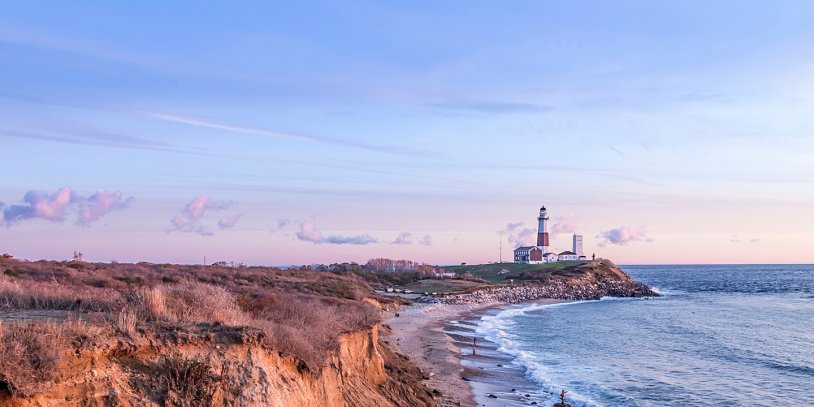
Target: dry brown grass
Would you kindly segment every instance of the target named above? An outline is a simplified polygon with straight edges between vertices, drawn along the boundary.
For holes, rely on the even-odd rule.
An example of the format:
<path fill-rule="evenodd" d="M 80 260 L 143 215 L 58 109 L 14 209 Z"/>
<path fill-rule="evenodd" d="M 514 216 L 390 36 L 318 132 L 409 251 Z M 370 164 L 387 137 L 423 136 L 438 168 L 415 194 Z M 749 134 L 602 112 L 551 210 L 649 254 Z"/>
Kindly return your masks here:
<path fill-rule="evenodd" d="M 160 321 L 182 323 L 204 323 L 234 325 L 243 325 L 250 321 L 247 315 L 238 307 L 235 297 L 225 288 L 199 282 L 186 281 L 178 284 L 170 285 L 162 285 L 138 290 L 131 298 L 142 319 L 149 321 Z"/>
<path fill-rule="evenodd" d="M 267 333 L 265 346 L 301 358 L 311 370 L 320 370 L 327 356 L 338 347 L 338 338 L 342 333 L 361 329 L 378 322 L 378 309 L 361 299 L 368 297 L 386 303 L 394 300 L 378 295 L 356 274 L 314 270 L 307 268 L 283 270 L 259 267 L 240 268 L 154 264 L 98 264 L 79 262 L 28 262 L 0 257 L 0 266 L 13 272 L 8 275 L 0 275 L 0 310 L 76 310 L 80 316 L 89 311 L 105 312 L 108 331 L 124 337 L 150 336 L 160 329 L 186 329 L 193 325 L 198 329 L 210 329 L 207 325 L 253 326 L 261 328 Z M 13 362 L 5 362 L 7 373 L 19 394 L 32 390 L 19 377 L 27 377 L 30 383 L 48 381 L 44 360 L 54 360 L 53 354 L 43 353 L 43 361 L 29 358 L 32 349 L 18 347 L 4 351 L 4 361 L 23 360 L 19 372 L 14 371 Z M 32 347 L 47 347 L 52 350 L 64 349 L 64 337 L 49 333 L 55 326 L 15 325 L 13 336 L 43 336 L 42 342 L 30 341 Z M 6 323 L 4 338 L 8 338 L 9 327 Z M 96 329 L 89 325 L 81 328 L 85 330 Z M 54 339 L 60 343 L 48 345 Z"/>
<path fill-rule="evenodd" d="M 78 321 L 55 322 L 51 321 L 0 322 L 0 388 L 4 387 L 14 396 L 30 396 L 43 388 L 53 378 L 54 372 L 61 358 L 72 347 L 71 342 L 78 340 L 85 340 L 108 333 L 105 328 Z"/>
<path fill-rule="evenodd" d="M 100 289 L 96 287 L 79 286 L 63 284 L 53 281 L 49 282 L 15 279 L 5 276 L 0 276 L 0 309 L 42 309 L 65 310 L 98 311 L 109 311 L 118 307 L 124 302 L 121 293 L 113 290 Z"/>
<path fill-rule="evenodd" d="M 241 298 L 241 306 L 255 317 L 252 324 L 262 328 L 267 333 L 266 342 L 267 346 L 296 356 L 304 360 L 311 369 L 319 370 L 327 356 L 338 347 L 338 337 L 343 333 L 362 329 L 379 322 L 379 314 L 376 308 L 365 302 L 353 301 L 294 294 L 280 294 L 266 298 L 250 300 L 245 298 Z"/>
<path fill-rule="evenodd" d="M 138 312 L 133 307 L 126 307 L 117 313 L 111 322 L 115 330 L 120 333 L 127 336 L 132 337 L 136 335 L 139 318 Z"/>
<path fill-rule="evenodd" d="M 145 318 L 149 320 L 160 320 L 165 318 L 168 313 L 167 311 L 164 290 L 159 287 L 149 287 L 147 288 L 142 288 L 136 292 L 136 301 L 139 306 L 140 304 L 141 311 Z"/>
<path fill-rule="evenodd" d="M 175 285 L 165 286 L 169 315 L 173 315 L 179 322 L 204 323 L 212 323 L 230 325 L 245 325 L 248 321 L 248 316 L 238 307 L 235 297 L 225 288 L 198 282 L 186 282 Z"/>

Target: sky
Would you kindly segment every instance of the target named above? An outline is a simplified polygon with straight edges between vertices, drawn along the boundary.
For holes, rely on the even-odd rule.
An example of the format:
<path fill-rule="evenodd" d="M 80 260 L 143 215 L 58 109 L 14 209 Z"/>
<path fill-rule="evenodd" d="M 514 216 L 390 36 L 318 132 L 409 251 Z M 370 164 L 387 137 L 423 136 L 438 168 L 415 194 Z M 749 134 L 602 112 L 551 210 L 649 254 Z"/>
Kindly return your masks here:
<path fill-rule="evenodd" d="M 681 263 L 810 263 L 814 209 L 814 3 L 808 1 L 619 1 L 546 1 L 164 2 L 0 2 L 0 250 L 27 259 L 68 259 L 77 250 L 88 260 L 196 263 L 223 260 L 266 266 L 361 261 L 376 257 L 408 259 L 435 264 L 478 263 L 510 259 L 515 245 L 533 244 L 539 206 L 548 207 L 553 250 L 569 250 L 573 232 L 584 235 L 585 251 L 624 264 Z"/>

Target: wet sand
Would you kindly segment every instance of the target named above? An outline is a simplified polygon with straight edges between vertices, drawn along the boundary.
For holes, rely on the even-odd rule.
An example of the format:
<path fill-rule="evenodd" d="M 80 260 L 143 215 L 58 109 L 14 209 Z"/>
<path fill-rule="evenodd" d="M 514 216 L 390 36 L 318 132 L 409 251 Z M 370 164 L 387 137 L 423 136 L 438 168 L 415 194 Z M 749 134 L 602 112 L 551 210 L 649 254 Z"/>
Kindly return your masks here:
<path fill-rule="evenodd" d="M 391 312 L 386 322 L 393 329 L 388 339 L 403 354 L 411 358 L 429 378 L 427 384 L 431 391 L 437 389 L 437 405 L 445 407 L 459 406 L 464 407 L 491 407 L 543 405 L 544 396 L 540 394 L 539 387 L 527 379 L 523 368 L 513 364 L 510 357 L 498 351 L 496 345 L 487 341 L 475 332 L 476 321 L 484 314 L 499 312 L 506 304 L 485 304 L 454 305 L 440 304 L 417 304 L 406 308 L 396 317 Z M 473 354 L 473 338 L 477 339 Z"/>

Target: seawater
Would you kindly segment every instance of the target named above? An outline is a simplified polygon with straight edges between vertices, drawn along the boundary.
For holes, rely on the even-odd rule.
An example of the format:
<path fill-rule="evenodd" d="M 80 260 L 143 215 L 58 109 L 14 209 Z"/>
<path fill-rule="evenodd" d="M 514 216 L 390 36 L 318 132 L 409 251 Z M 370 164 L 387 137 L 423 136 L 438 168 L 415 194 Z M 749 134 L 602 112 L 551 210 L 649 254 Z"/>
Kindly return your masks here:
<path fill-rule="evenodd" d="M 683 265 L 679 266 L 624 266 L 622 270 L 656 289 L 664 296 L 650 299 L 617 299 L 517 306 L 481 318 L 476 331 L 496 344 L 515 361 L 554 403 L 562 388 L 573 406 L 814 406 L 814 265 Z"/>

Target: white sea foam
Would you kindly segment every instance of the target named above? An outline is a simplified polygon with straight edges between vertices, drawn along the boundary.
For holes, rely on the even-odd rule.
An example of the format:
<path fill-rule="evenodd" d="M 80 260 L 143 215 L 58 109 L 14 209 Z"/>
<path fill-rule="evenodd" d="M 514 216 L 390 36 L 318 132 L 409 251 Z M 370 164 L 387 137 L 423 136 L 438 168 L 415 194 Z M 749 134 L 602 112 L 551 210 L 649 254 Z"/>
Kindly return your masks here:
<path fill-rule="evenodd" d="M 514 306 L 503 310 L 494 315 L 483 316 L 475 328 L 476 332 L 488 340 L 498 345 L 498 350 L 513 357 L 512 363 L 525 369 L 529 378 L 542 386 L 544 390 L 552 394 L 558 393 L 560 389 L 565 388 L 561 384 L 551 381 L 548 368 L 539 360 L 543 358 L 542 351 L 538 353 L 520 349 L 519 345 L 515 342 L 516 336 L 509 331 L 516 323 L 515 318 L 531 312 L 543 309 L 585 303 L 590 301 L 572 301 L 574 302 L 544 303 L 521 306 Z M 583 395 L 570 391 L 568 395 L 572 405 L 589 407 L 600 406 L 597 402 Z M 553 395 L 549 401 L 556 401 Z"/>
<path fill-rule="evenodd" d="M 674 290 L 664 289 L 656 287 L 651 287 L 651 289 L 663 297 L 668 297 L 678 295 L 686 294 L 686 292 L 678 290 Z"/>

